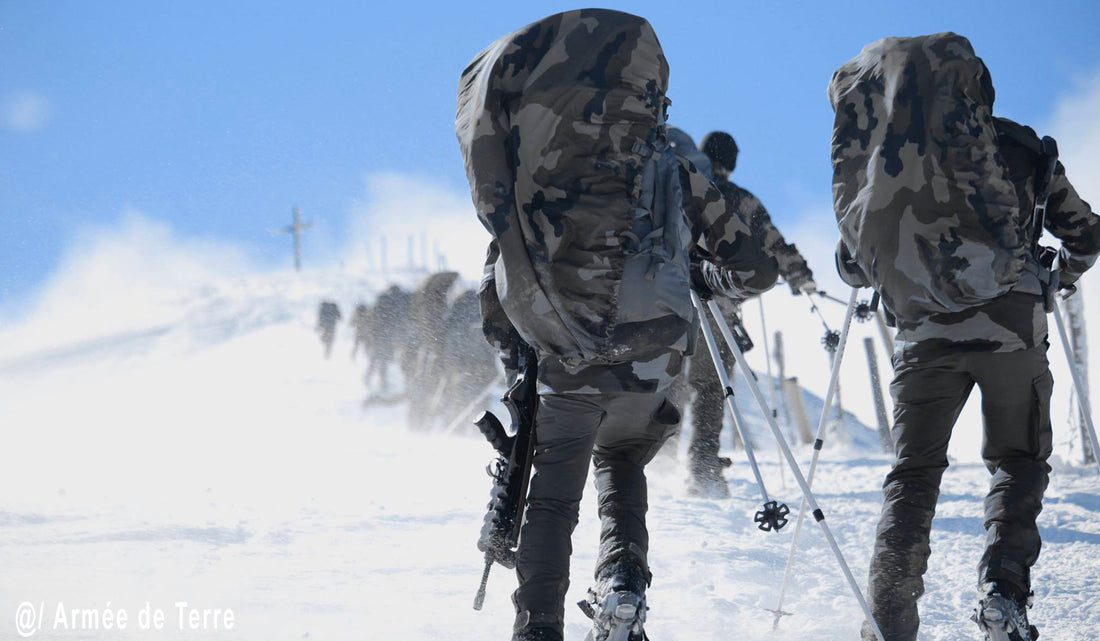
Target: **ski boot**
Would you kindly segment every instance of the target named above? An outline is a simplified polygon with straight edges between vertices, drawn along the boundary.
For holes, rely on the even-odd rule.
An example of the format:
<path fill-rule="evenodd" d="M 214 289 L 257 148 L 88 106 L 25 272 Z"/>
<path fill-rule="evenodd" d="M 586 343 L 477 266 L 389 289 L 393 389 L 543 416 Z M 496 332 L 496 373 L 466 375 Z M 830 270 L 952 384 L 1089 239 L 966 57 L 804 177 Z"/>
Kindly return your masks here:
<path fill-rule="evenodd" d="M 991 583 L 986 593 L 981 599 L 978 607 L 970 618 L 979 625 L 985 636 L 985 641 L 1035 641 L 1039 635 L 1038 630 L 1029 623 L 1026 610 L 1030 605 L 1030 596 L 1020 601 L 1011 595 L 1011 591 L 1002 589 L 997 583 Z"/>
<path fill-rule="evenodd" d="M 593 627 L 584 641 L 649 641 L 643 629 L 647 608 L 644 594 L 647 581 L 642 569 L 631 559 L 621 559 L 601 570 L 594 589 L 590 588 L 586 599 L 579 602 L 578 606 L 593 622 Z"/>

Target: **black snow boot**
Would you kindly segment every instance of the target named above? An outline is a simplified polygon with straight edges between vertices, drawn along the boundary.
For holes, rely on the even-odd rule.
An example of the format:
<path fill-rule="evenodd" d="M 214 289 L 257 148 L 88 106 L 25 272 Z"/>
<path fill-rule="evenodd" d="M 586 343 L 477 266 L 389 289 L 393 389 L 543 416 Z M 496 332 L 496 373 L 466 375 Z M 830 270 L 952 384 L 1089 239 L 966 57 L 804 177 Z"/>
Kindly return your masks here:
<path fill-rule="evenodd" d="M 553 629 L 547 628 L 532 628 L 514 633 L 512 641 L 563 641 L 562 634 Z"/>
<path fill-rule="evenodd" d="M 593 627 L 585 641 L 648 641 L 643 629 L 647 608 L 645 598 L 645 590 L 648 583 L 646 573 L 639 564 L 631 558 L 621 558 L 607 565 L 598 572 L 595 588 L 590 588 L 587 599 L 578 603 L 584 613 L 593 620 Z"/>
<path fill-rule="evenodd" d="M 513 629 L 512 641 L 563 641 L 563 622 L 560 615 L 543 613 L 533 613 L 529 611 L 522 611 L 517 613 L 516 619 Z"/>
<path fill-rule="evenodd" d="M 1028 622 L 1027 609 L 1030 605 L 1028 596 L 1019 595 L 1017 591 L 993 581 L 986 586 L 985 593 L 979 601 L 979 606 L 971 617 L 979 626 L 985 635 L 985 641 L 1035 641 L 1039 636 L 1038 630 Z"/>

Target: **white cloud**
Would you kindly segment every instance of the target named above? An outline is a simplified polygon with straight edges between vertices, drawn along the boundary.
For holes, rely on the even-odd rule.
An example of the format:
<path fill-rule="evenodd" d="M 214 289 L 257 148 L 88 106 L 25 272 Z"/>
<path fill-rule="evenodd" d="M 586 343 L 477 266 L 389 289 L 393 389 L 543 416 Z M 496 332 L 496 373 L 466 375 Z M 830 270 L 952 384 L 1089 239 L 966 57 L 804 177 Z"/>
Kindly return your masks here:
<path fill-rule="evenodd" d="M 50 107 L 49 102 L 45 97 L 37 93 L 24 91 L 9 95 L 3 101 L 3 122 L 5 127 L 14 131 L 27 133 L 41 130 L 48 123 Z"/>
<path fill-rule="evenodd" d="M 1078 85 L 1073 92 L 1062 97 L 1057 103 L 1048 128 L 1052 135 L 1058 140 L 1060 155 L 1066 167 L 1068 177 L 1082 196 L 1095 205 L 1100 205 L 1100 154 L 1096 153 L 1100 146 L 1100 71 Z"/>
<path fill-rule="evenodd" d="M 466 279 L 475 280 L 480 278 L 489 236 L 479 222 L 467 192 L 448 189 L 429 179 L 393 173 L 370 174 L 366 179 L 367 196 L 353 207 L 346 256 L 349 264 L 381 270 L 384 256 L 387 269 L 393 271 L 407 268 L 410 264 L 437 269 L 439 254 L 445 258 L 447 268 L 458 271 Z"/>

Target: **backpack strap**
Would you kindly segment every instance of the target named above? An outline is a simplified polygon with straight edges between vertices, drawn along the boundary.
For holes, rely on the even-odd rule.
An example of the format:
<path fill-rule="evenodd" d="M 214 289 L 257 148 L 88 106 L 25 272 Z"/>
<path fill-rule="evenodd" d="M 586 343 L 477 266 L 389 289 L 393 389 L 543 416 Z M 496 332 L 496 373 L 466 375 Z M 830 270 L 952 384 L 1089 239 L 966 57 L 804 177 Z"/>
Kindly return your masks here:
<path fill-rule="evenodd" d="M 1034 255 L 1038 250 L 1038 245 L 1044 229 L 1047 205 L 1052 187 L 1059 154 L 1056 140 L 1049 136 L 1040 137 L 1032 128 L 1005 118 L 996 117 L 993 121 L 998 136 L 1004 136 L 1032 153 L 1038 159 L 1034 187 L 1035 198 L 1030 235 L 1030 250 Z"/>

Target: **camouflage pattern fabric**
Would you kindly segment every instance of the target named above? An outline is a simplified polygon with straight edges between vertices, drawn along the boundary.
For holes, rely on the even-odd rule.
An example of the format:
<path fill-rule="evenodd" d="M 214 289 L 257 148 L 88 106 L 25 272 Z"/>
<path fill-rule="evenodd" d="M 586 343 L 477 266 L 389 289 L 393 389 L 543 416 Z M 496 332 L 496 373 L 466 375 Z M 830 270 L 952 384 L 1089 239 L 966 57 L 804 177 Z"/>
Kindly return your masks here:
<path fill-rule="evenodd" d="M 872 43 L 834 73 L 829 86 L 829 99 L 836 113 L 832 141 L 834 207 L 843 240 L 888 307 L 897 317 L 916 322 L 931 314 L 957 312 L 989 302 L 1016 286 L 1029 260 L 1026 234 L 1017 197 L 998 152 L 991 111 L 994 95 L 988 71 L 965 38 L 949 32 L 911 38 L 885 38 Z"/>
<path fill-rule="evenodd" d="M 769 214 L 757 197 L 747 190 L 728 180 L 718 180 L 715 185 L 731 203 L 733 207 L 747 216 L 754 236 L 760 239 L 764 247 L 776 257 L 780 274 L 790 287 L 794 294 L 802 293 L 803 288 L 811 288 L 811 292 L 817 289 L 813 281 L 813 275 L 806 260 L 793 243 L 788 243 L 772 221 Z"/>
<path fill-rule="evenodd" d="M 1070 286 L 1094 264 L 1100 251 L 1100 217 L 1094 215 L 1088 203 L 1082 200 L 1066 177 L 1065 168 L 1060 161 L 1056 166 L 1043 227 L 1061 241 L 1058 260 L 1061 287 Z M 994 125 L 998 133 L 998 149 L 1004 160 L 1019 200 L 1024 229 L 1032 230 L 1035 199 L 1035 181 L 1041 162 L 1035 151 L 1040 145 L 1039 137 L 1033 129 L 1005 118 L 994 117 Z"/>
<path fill-rule="evenodd" d="M 948 351 L 1010 352 L 1037 347 L 1047 338 L 1048 328 L 1037 264 L 1031 254 L 1020 281 L 1008 294 L 985 304 L 955 313 L 935 314 L 919 320 L 897 318 L 898 334 L 896 344 L 905 362 L 916 362 L 936 358 Z M 1045 220 L 1045 229 L 1061 241 L 1058 259 L 1062 286 L 1072 285 L 1095 261 L 1100 251 L 1100 217 L 1093 213 L 1088 203 L 1081 199 L 1066 177 L 1064 165 L 1057 163 Z M 998 150 L 1005 163 L 1020 204 L 1022 229 L 1031 229 L 1035 200 L 1035 182 L 1044 162 L 1034 150 L 1039 147 L 1039 137 L 1032 129 L 1003 118 L 993 118 L 998 134 Z"/>
<path fill-rule="evenodd" d="M 775 281 L 775 260 L 754 240 L 747 224 L 699 170 L 686 161 L 674 161 L 683 212 L 664 220 L 665 255 L 640 277 L 630 262 L 639 242 L 661 234 L 656 222 L 643 237 L 636 226 L 649 158 L 663 149 L 668 66 L 651 26 L 642 18 L 611 10 L 585 9 L 554 15 L 501 38 L 479 54 L 460 77 L 456 128 L 478 217 L 495 239 L 480 297 L 484 319 L 499 322 L 485 331 L 492 342 L 505 347 L 518 336 L 541 351 L 540 382 L 558 392 L 651 391 L 665 387 L 682 366 L 683 353 L 693 350 L 695 312 L 690 306 L 687 249 L 693 238 L 738 287 L 749 293 L 767 290 Z"/>

